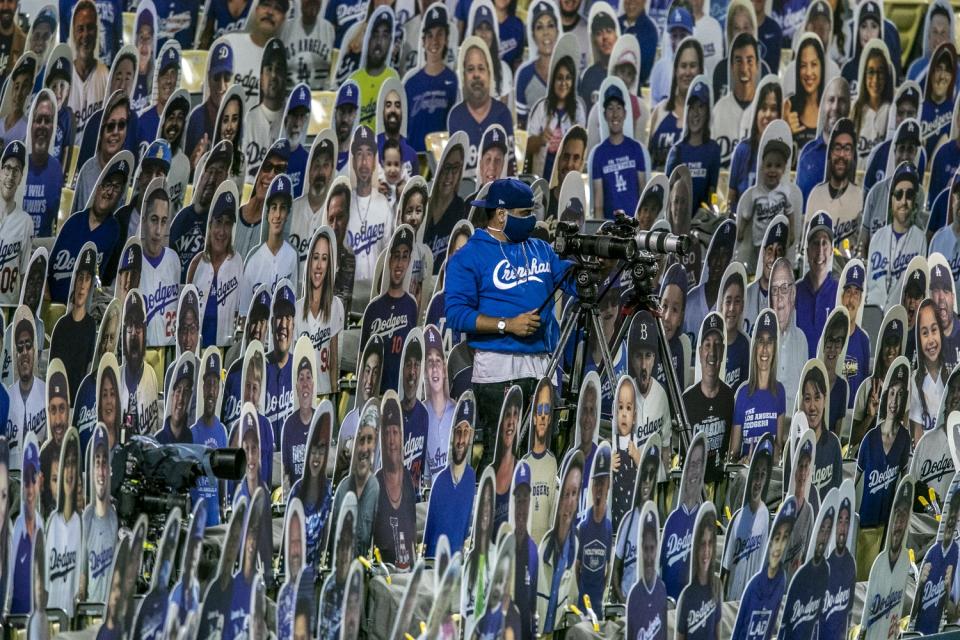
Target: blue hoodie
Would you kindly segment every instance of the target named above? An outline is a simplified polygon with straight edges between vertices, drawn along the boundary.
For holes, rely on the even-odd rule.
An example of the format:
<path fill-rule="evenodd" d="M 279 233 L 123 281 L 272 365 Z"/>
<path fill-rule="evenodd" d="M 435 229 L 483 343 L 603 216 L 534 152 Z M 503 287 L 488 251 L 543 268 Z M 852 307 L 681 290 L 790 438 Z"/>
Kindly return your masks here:
<path fill-rule="evenodd" d="M 453 255 L 447 265 L 445 287 L 447 326 L 468 334 L 468 344 L 473 348 L 487 351 L 531 354 L 552 352 L 556 348 L 560 330 L 553 314 L 553 305 L 547 305 L 541 313 L 541 327 L 532 335 L 523 339 L 510 334 L 475 334 L 478 314 L 508 319 L 541 307 L 572 263 L 560 259 L 549 244 L 539 239 L 529 239 L 522 243 L 499 242 L 485 230 L 477 230 L 464 247 Z M 573 283 L 568 280 L 562 288 L 575 296 Z"/>

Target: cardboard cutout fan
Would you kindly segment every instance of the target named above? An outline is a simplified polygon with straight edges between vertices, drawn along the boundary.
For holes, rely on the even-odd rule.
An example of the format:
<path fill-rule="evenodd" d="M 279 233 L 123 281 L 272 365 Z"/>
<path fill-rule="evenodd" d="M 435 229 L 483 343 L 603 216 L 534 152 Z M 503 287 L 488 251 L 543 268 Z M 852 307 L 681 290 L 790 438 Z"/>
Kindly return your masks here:
<path fill-rule="evenodd" d="M 309 338 L 302 335 L 297 339 L 291 356 L 292 360 L 290 387 L 293 391 L 291 400 L 295 403 L 291 411 L 284 421 L 280 434 L 280 447 L 283 472 L 283 485 L 286 493 L 302 475 L 307 454 L 306 445 L 308 434 L 314 422 L 317 393 L 315 379 L 316 372 L 315 353 Z"/>
<path fill-rule="evenodd" d="M 384 562 L 394 565 L 401 572 L 411 568 L 415 561 L 416 525 L 416 507 L 417 495 L 408 470 L 404 465 L 404 449 L 403 418 L 399 400 L 395 392 L 389 389 L 384 393 L 381 403 L 380 449 L 382 465 L 375 475 L 379 485 L 379 500 L 376 508 L 377 518 L 373 528 L 373 540 L 375 547 L 379 549 Z"/>
<path fill-rule="evenodd" d="M 178 507 L 174 507 L 169 513 L 162 533 L 151 573 L 151 585 L 137 611 L 133 631 L 133 637 L 155 640 L 163 638 L 169 605 L 170 585 L 180 533 L 182 514 Z"/>
<path fill-rule="evenodd" d="M 433 477 L 423 537 L 426 557 L 432 558 L 436 556 L 440 539 L 445 538 L 448 551 L 455 553 L 462 550 L 470 527 L 470 518 L 476 493 L 476 474 L 470 459 L 473 449 L 473 436 L 476 423 L 477 406 L 472 391 L 463 394 L 457 402 L 451 427 L 445 466 Z M 495 492 L 501 475 L 494 467 Z M 504 469 L 509 468 L 509 479 L 513 478 L 513 464 L 505 464 Z M 498 495 L 494 498 L 497 507 L 501 501 Z M 516 394 L 520 393 L 519 387 L 512 387 L 511 394 L 516 388 Z M 517 402 L 517 413 L 519 413 L 519 402 Z M 512 448 L 510 454 L 512 460 Z"/>
<path fill-rule="evenodd" d="M 352 560 L 355 556 L 355 542 L 358 513 L 357 496 L 349 490 L 343 497 L 330 544 L 332 552 L 327 563 L 331 570 L 324 581 L 320 591 L 318 630 L 319 634 L 325 637 L 335 637 L 339 628 L 342 614 L 341 605 Z"/>
<path fill-rule="evenodd" d="M 688 582 L 691 557 L 691 544 L 695 521 L 702 502 L 706 452 L 706 440 L 704 434 L 696 434 L 691 443 L 683 467 L 680 489 L 677 493 L 675 509 L 665 519 L 659 555 L 660 572 L 666 586 L 668 597 L 678 598 L 682 589 Z"/>
<path fill-rule="evenodd" d="M 480 478 L 474 507 L 470 549 L 463 562 L 463 577 L 460 596 L 460 610 L 464 620 L 464 629 L 471 635 L 477 622 L 486 610 L 487 599 L 490 593 L 491 568 L 496 550 L 494 539 L 496 533 L 493 529 L 495 483 L 493 470 L 487 467 Z"/>
<path fill-rule="evenodd" d="M 720 582 L 715 575 L 717 536 L 716 528 L 717 512 L 712 502 L 706 501 L 699 510 L 693 530 L 693 549 L 690 567 L 689 581 L 680 594 L 677 605 L 676 637 L 690 638 L 695 637 L 713 638 L 719 636 L 722 598 Z"/>
<path fill-rule="evenodd" d="M 957 521 L 960 510 L 960 478 L 954 477 L 944 495 L 943 507 L 937 533 L 932 545 L 926 552 L 918 568 L 919 572 L 916 594 L 911 607 L 912 629 L 922 634 L 937 634 L 941 629 L 944 611 L 951 598 L 953 579 L 956 574 L 958 561 Z M 952 422 L 955 426 L 958 415 L 951 413 Z M 918 492 L 918 497 L 923 495 Z"/>
<path fill-rule="evenodd" d="M 344 302 L 335 291 L 338 246 L 332 229 L 325 225 L 318 228 L 309 242 L 304 272 L 301 281 L 301 297 L 297 300 L 295 322 L 297 332 L 309 338 L 315 352 L 317 392 L 321 395 L 329 394 L 338 388 L 340 365 L 340 335 L 345 327 L 346 316 Z"/>
<path fill-rule="evenodd" d="M 296 453 L 298 446 L 304 449 L 301 472 L 289 490 L 290 500 L 298 500 L 301 506 L 305 531 L 304 546 L 304 564 L 319 568 L 323 546 L 329 528 L 332 505 L 332 486 L 326 474 L 329 458 L 331 432 L 334 421 L 334 408 L 329 399 L 324 399 L 314 412 L 309 432 L 304 442 L 300 445 L 294 445 L 291 450 Z M 291 467 L 295 473 L 298 467 L 295 462 Z"/>
<path fill-rule="evenodd" d="M 899 482 L 895 490 L 887 524 L 887 534 L 884 548 L 876 557 L 870 570 L 861 623 L 861 632 L 866 640 L 892 640 L 899 637 L 900 631 L 899 626 L 904 607 L 906 584 L 911 562 L 905 545 L 914 498 L 914 479 L 907 473 Z"/>
<path fill-rule="evenodd" d="M 528 453 L 522 458 L 530 465 L 532 495 L 530 533 L 534 540 L 540 540 L 550 527 L 556 494 L 556 482 L 558 467 L 556 458 L 551 450 L 551 444 L 554 427 L 555 390 L 550 379 L 545 377 L 539 380 L 530 403 L 531 410 L 528 425 Z"/>
<path fill-rule="evenodd" d="M 243 541 L 243 532 L 248 510 L 248 501 L 243 497 L 234 504 L 222 544 L 220 557 L 216 572 L 205 588 L 200 608 L 200 618 L 197 630 L 198 636 L 208 637 L 211 633 L 222 631 L 230 621 L 230 607 L 233 590 L 233 572 Z"/>

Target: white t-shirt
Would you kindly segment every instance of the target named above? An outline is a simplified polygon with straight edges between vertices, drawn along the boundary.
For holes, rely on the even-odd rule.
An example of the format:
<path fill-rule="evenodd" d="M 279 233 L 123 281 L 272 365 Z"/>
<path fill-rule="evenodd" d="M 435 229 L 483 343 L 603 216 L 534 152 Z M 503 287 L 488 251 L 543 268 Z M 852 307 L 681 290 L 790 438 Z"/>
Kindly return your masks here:
<path fill-rule="evenodd" d="M 635 446 L 641 450 L 651 435 L 657 433 L 661 436 L 662 447 L 672 447 L 672 426 L 670 420 L 670 410 L 666 393 L 661 384 L 655 379 L 651 378 L 649 389 L 645 397 L 642 393 L 638 394 L 636 406 L 636 429 L 634 439 Z M 666 469 L 660 468 L 660 481 L 666 481 Z"/>
<path fill-rule="evenodd" d="M 298 257 L 296 252 L 286 241 L 275 255 L 264 241 L 250 256 L 245 263 L 241 288 L 240 308 L 241 313 L 245 314 L 253 297 L 256 288 L 263 283 L 271 293 L 281 279 L 286 278 L 292 283 L 298 282 Z"/>
<path fill-rule="evenodd" d="M 9 446 L 9 469 L 14 470 L 20 470 L 22 462 L 24 436 L 27 431 L 34 433 L 39 443 L 46 442 L 46 403 L 45 382 L 34 376 L 31 388 L 25 399 L 20 389 L 19 380 L 15 379 L 6 389 L 9 399 L 9 409 L 6 434 Z"/>
<path fill-rule="evenodd" d="M 350 215 L 346 236 L 346 243 L 352 249 L 356 259 L 355 281 L 371 283 L 374 278 L 378 256 L 388 245 L 393 231 L 392 214 L 389 204 L 384 196 L 374 189 L 369 196 L 361 197 L 354 192 L 351 198 Z"/>
<path fill-rule="evenodd" d="M 101 62 L 97 60 L 95 69 L 90 72 L 85 80 L 81 79 L 74 65 L 68 105 L 73 112 L 76 123 L 75 140 L 80 142 L 85 127 L 93 113 L 100 109 L 105 99 L 109 72 L 108 68 Z"/>
<path fill-rule="evenodd" d="M 312 90 L 324 90 L 330 73 L 331 56 L 335 38 L 335 28 L 320 14 L 309 33 L 305 28 L 302 19 L 298 18 L 286 21 L 283 40 L 286 49 L 288 70 L 288 86 L 292 87 L 301 82 L 308 84 Z"/>
<path fill-rule="evenodd" d="M 213 283 L 214 273 L 212 265 L 201 257 L 193 277 L 193 284 L 197 287 L 201 309 L 201 331 L 202 329 L 202 320 L 205 316 L 205 307 L 211 300 L 217 304 L 217 334 L 215 339 L 217 346 L 226 346 L 232 341 L 240 306 L 240 288 L 243 276 L 243 262 L 240 256 L 236 252 L 221 264 L 217 277 L 216 288 Z M 212 300 L 210 293 L 214 294 Z"/>
<path fill-rule="evenodd" d="M 234 83 L 244 88 L 246 107 L 248 111 L 253 109 L 259 98 L 259 88 L 261 65 L 263 53 L 263 48 L 254 43 L 249 33 L 232 33 L 224 37 L 233 50 L 233 61 Z"/>
<path fill-rule="evenodd" d="M 13 211 L 4 217 L 0 225 L 0 306 L 18 306 L 21 286 L 21 282 L 26 272 L 32 249 L 33 221 L 19 206 Z"/>
<path fill-rule="evenodd" d="M 282 123 L 282 112 L 269 109 L 261 103 L 249 111 L 244 127 L 243 146 L 246 169 L 246 176 L 245 181 L 249 184 L 253 184 L 260 166 L 270 147 L 280 136 L 280 127 Z"/>
<path fill-rule="evenodd" d="M 288 241 L 298 254 L 300 269 L 303 270 L 308 255 L 309 247 L 315 227 L 313 223 L 316 212 L 311 207 L 307 196 L 303 195 L 293 201 L 290 213 L 289 234 Z"/>
<path fill-rule="evenodd" d="M 75 510 L 67 522 L 60 511 L 55 511 L 49 518 L 46 534 L 46 586 L 48 593 L 48 607 L 64 609 L 69 617 L 74 614 L 74 603 L 79 584 L 80 573 L 79 564 L 82 541 L 80 516 Z"/>
<path fill-rule="evenodd" d="M 923 377 L 921 388 L 923 395 L 923 403 L 917 389 L 914 376 L 910 380 L 910 397 L 909 420 L 922 425 L 924 430 L 927 431 L 933 428 L 941 402 L 945 386 L 945 382 L 940 375 L 935 381 L 927 372 Z M 927 410 L 928 416 L 925 422 L 923 412 L 924 402 Z"/>
<path fill-rule="evenodd" d="M 334 295 L 331 305 L 330 312 L 326 321 L 322 321 L 319 317 L 308 313 L 305 319 L 303 311 L 304 299 L 298 299 L 296 305 L 296 336 L 307 335 L 313 344 L 316 354 L 316 363 L 320 373 L 316 376 L 317 384 L 317 390 L 319 394 L 329 394 L 332 390 L 330 375 L 332 370 L 335 375 L 338 370 L 338 363 L 331 362 L 331 349 L 332 341 L 343 331 L 345 315 L 342 300 Z"/>

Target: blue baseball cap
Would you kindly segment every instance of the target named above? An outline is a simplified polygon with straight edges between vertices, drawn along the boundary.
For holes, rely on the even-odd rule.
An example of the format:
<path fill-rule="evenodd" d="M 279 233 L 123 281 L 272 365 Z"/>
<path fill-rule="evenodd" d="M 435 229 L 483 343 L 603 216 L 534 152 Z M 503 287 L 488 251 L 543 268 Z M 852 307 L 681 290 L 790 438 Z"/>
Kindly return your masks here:
<path fill-rule="evenodd" d="M 309 86 L 303 83 L 299 83 L 292 91 L 288 100 L 287 107 L 287 112 L 290 113 L 297 109 L 305 109 L 309 111 L 311 107 L 311 94 Z"/>
<path fill-rule="evenodd" d="M 833 227 L 833 222 L 830 216 L 826 211 L 820 210 L 815 215 L 811 221 L 808 236 L 808 241 L 818 230 L 825 230 L 832 240 L 834 234 Z"/>
<path fill-rule="evenodd" d="M 763 438 L 759 443 L 754 455 L 764 455 L 768 456 L 772 458 L 774 451 L 774 447 L 772 438 Z"/>
<path fill-rule="evenodd" d="M 908 161 L 900 163 L 896 168 L 890 187 L 892 195 L 895 186 L 900 182 L 905 180 L 911 182 L 915 189 L 919 186 L 920 180 L 919 174 L 916 165 Z"/>
<path fill-rule="evenodd" d="M 253 323 L 263 320 L 267 320 L 269 316 L 271 300 L 270 292 L 262 284 L 257 291 L 251 304 L 249 315 L 248 322 Z"/>
<path fill-rule="evenodd" d="M 758 316 L 754 331 L 755 336 L 759 336 L 760 333 L 764 333 L 771 336 L 776 336 L 777 325 L 777 319 L 775 313 L 770 309 L 766 309 Z"/>
<path fill-rule="evenodd" d="M 181 304 L 182 308 L 194 307 L 198 307 L 198 299 L 195 290 L 191 288 L 187 288 L 184 292 L 181 300 Z"/>
<path fill-rule="evenodd" d="M 265 160 L 275 156 L 284 162 L 289 162 L 291 151 L 289 141 L 285 138 L 280 138 L 273 143 L 269 149 L 265 157 Z"/>
<path fill-rule="evenodd" d="M 895 144 L 910 144 L 919 145 L 921 140 L 919 123 L 914 118 L 908 118 L 902 122 L 895 132 Z"/>
<path fill-rule="evenodd" d="M 789 232 L 787 224 L 781 221 L 779 221 L 770 226 L 765 237 L 763 248 L 766 248 L 774 244 L 778 244 L 786 248 Z"/>
<path fill-rule="evenodd" d="M 425 349 L 428 350 L 433 349 L 439 351 L 442 355 L 443 349 L 442 339 L 439 331 L 434 325 L 428 325 L 424 331 L 424 337 Z"/>
<path fill-rule="evenodd" d="M 104 177 L 108 178 L 118 173 L 122 175 L 126 182 L 130 172 L 130 164 L 124 159 L 122 159 L 110 165 L 107 172 Z"/>
<path fill-rule="evenodd" d="M 516 466 L 513 478 L 513 492 L 515 493 L 520 487 L 525 486 L 529 489 L 531 486 L 531 471 L 528 462 L 521 460 Z"/>
<path fill-rule="evenodd" d="M 411 229 L 403 226 L 402 228 L 398 229 L 393 238 L 391 246 L 391 250 L 405 245 L 411 250 L 413 247 L 413 233 Z"/>
<path fill-rule="evenodd" d="M 173 46 L 169 46 L 164 49 L 159 64 L 159 68 L 161 73 L 172 67 L 180 67 L 180 53 L 177 47 Z"/>
<path fill-rule="evenodd" d="M 725 335 L 725 324 L 718 312 L 710 312 L 704 319 L 701 329 L 701 343 L 709 333 L 718 333 L 722 339 Z"/>
<path fill-rule="evenodd" d="M 498 125 L 493 125 L 485 131 L 481 143 L 481 154 L 492 148 L 499 148 L 505 153 L 507 152 L 506 137 L 504 130 Z"/>
<path fill-rule="evenodd" d="M 797 507 L 795 498 L 793 496 L 789 496 L 782 504 L 775 518 L 774 527 L 784 523 L 792 524 L 796 521 L 797 515 Z"/>
<path fill-rule="evenodd" d="M 603 103 L 604 109 L 611 100 L 616 100 L 625 106 L 625 101 L 623 93 L 619 86 L 613 83 L 611 83 L 604 92 Z"/>
<path fill-rule="evenodd" d="M 51 28 L 55 28 L 57 24 L 57 17 L 48 5 L 39 11 L 34 22 L 34 26 L 45 23 L 51 26 Z M 141 15 L 149 15 L 146 11 Z"/>
<path fill-rule="evenodd" d="M 93 435 L 93 445 L 94 451 L 100 449 L 109 450 L 109 438 L 105 426 L 102 424 L 98 424 L 95 429 Z"/>
<path fill-rule="evenodd" d="M 288 205 L 292 203 L 292 182 L 289 176 L 285 174 L 279 174 L 273 178 L 269 186 L 266 201 L 268 204 L 274 197 L 281 197 L 285 199 Z"/>
<path fill-rule="evenodd" d="M 530 186 L 516 178 L 498 179 L 491 183 L 487 193 L 486 199 L 470 201 L 472 206 L 489 209 L 502 208 L 506 209 L 519 210 L 531 209 L 534 205 L 534 195 Z"/>
<path fill-rule="evenodd" d="M 24 144 L 18 140 L 14 140 L 6 145 L 0 160 L 1 165 L 11 158 L 18 161 L 23 168 L 25 161 L 26 153 Z"/>
<path fill-rule="evenodd" d="M 442 27 L 445 26 L 449 28 L 448 16 L 446 8 L 442 3 L 436 3 L 429 6 L 424 19 L 423 30 L 426 31 L 438 26 Z"/>
<path fill-rule="evenodd" d="M 697 100 L 706 105 L 711 107 L 710 94 L 710 89 L 707 84 L 707 83 L 702 80 L 698 80 L 691 84 L 688 90 L 688 101 L 693 100 Z"/>
<path fill-rule="evenodd" d="M 193 384 L 194 365 L 192 361 L 188 359 L 189 360 L 184 361 L 177 370 L 176 378 L 174 382 L 174 386 L 185 380 L 189 381 Z"/>
<path fill-rule="evenodd" d="M 92 275 L 96 274 L 97 258 L 96 250 L 92 247 L 82 250 L 77 262 L 76 269 L 77 274 L 86 273 Z"/>
<path fill-rule="evenodd" d="M 231 46 L 225 42 L 218 42 L 213 48 L 210 54 L 209 71 L 209 76 L 215 76 L 224 73 L 233 74 L 233 52 Z"/>
<path fill-rule="evenodd" d="M 864 269 L 859 265 L 855 264 L 847 270 L 846 278 L 843 284 L 844 289 L 851 286 L 856 287 L 862 291 L 864 287 Z"/>
<path fill-rule="evenodd" d="M 881 344 L 892 342 L 899 344 L 901 342 L 903 334 L 903 328 L 899 320 L 894 317 L 884 328 L 881 340 Z"/>
<path fill-rule="evenodd" d="M 804 458 L 812 458 L 813 452 L 813 439 L 804 439 L 802 442 L 799 450 L 797 459 L 798 461 Z"/>
<path fill-rule="evenodd" d="M 715 231 L 711 245 L 711 249 L 725 249 L 732 252 L 735 244 L 736 228 L 734 221 L 727 219 Z"/>
<path fill-rule="evenodd" d="M 598 448 L 592 464 L 591 477 L 594 478 L 609 476 L 611 469 L 611 453 L 609 447 Z"/>
<path fill-rule="evenodd" d="M 495 29 L 495 24 L 492 12 L 489 6 L 480 4 L 474 14 L 474 29 L 481 24 L 487 24 L 491 29 Z"/>
<path fill-rule="evenodd" d="M 467 398 L 463 398 L 456 408 L 456 414 L 454 422 L 454 427 L 462 422 L 467 422 L 472 427 L 474 423 L 475 412 L 474 401 L 468 397 Z"/>
<path fill-rule="evenodd" d="M 676 28 L 684 29 L 689 34 L 693 34 L 694 22 L 692 15 L 685 8 L 679 7 L 675 7 L 669 14 L 667 22 L 667 28 L 668 32 Z"/>
<path fill-rule="evenodd" d="M 203 377 L 206 378 L 211 376 L 215 376 L 219 379 L 221 375 L 221 365 L 220 354 L 217 352 L 212 352 L 210 356 L 205 359 Z"/>
<path fill-rule="evenodd" d="M 371 128 L 365 125 L 360 125 L 354 130 L 351 142 L 350 151 L 355 153 L 363 146 L 367 146 L 376 149 L 377 145 L 375 136 Z"/>
<path fill-rule="evenodd" d="M 228 191 L 223 191 L 215 201 L 212 209 L 211 214 L 214 219 L 225 216 L 229 216 L 235 222 L 237 214 L 236 209 L 237 202 L 232 192 Z"/>
<path fill-rule="evenodd" d="M 273 302 L 274 316 L 290 316 L 295 314 L 295 306 L 296 300 L 294 292 L 287 282 L 283 282 L 275 291 Z"/>
<path fill-rule="evenodd" d="M 953 280 L 951 270 L 940 264 L 936 264 L 931 270 L 930 277 L 930 283 L 929 287 L 931 291 L 937 289 L 944 291 L 953 291 Z"/>
<path fill-rule="evenodd" d="M 532 15 L 532 20 L 531 24 L 535 24 L 539 17 L 544 14 L 549 14 L 556 19 L 556 15 L 552 6 L 548 2 L 538 1 L 534 3 L 531 11 Z"/>
<path fill-rule="evenodd" d="M 119 271 L 125 271 L 136 267 L 139 268 L 142 263 L 142 249 L 141 245 L 134 243 L 129 246 L 123 253 L 119 267 Z"/>
<path fill-rule="evenodd" d="M 632 350 L 635 354 L 641 351 L 650 351 L 656 353 L 657 347 L 657 329 L 652 315 L 647 310 L 641 310 L 636 314 L 631 322 L 628 338 L 628 350 Z"/>
<path fill-rule="evenodd" d="M 68 81 L 72 79 L 72 61 L 64 56 L 56 58 L 56 59 L 50 68 L 45 80 L 45 86 L 49 87 L 51 83 L 54 79 L 61 78 L 67 79 Z"/>
<path fill-rule="evenodd" d="M 149 145 L 142 159 L 142 164 L 145 165 L 148 163 L 156 163 L 161 165 L 165 172 L 169 171 L 172 155 L 169 143 L 164 138 L 158 138 Z"/>
<path fill-rule="evenodd" d="M 38 446 L 35 441 L 31 441 L 26 444 L 23 451 L 22 468 L 22 475 L 25 482 L 32 483 L 40 470 L 40 459 Z"/>
<path fill-rule="evenodd" d="M 359 107 L 359 86 L 352 80 L 344 83 L 338 90 L 335 103 L 335 109 L 343 105 L 347 105 L 355 107 Z"/>
<path fill-rule="evenodd" d="M 688 290 L 689 282 L 688 276 L 684 267 L 676 261 L 667 268 L 661 283 L 660 292 L 662 296 L 667 286 L 672 285 L 678 287 L 685 298 Z"/>

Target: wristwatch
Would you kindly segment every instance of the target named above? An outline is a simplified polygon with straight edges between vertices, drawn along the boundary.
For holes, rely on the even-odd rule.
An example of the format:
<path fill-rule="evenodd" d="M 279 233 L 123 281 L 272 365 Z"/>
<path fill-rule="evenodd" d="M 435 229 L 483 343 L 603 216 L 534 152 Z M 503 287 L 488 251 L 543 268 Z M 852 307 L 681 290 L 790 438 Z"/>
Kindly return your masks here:
<path fill-rule="evenodd" d="M 498 322 L 497 324 L 497 328 L 498 332 L 502 335 L 505 334 L 506 326 L 506 320 L 501 318 Z"/>

